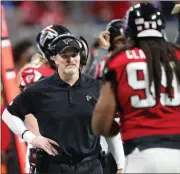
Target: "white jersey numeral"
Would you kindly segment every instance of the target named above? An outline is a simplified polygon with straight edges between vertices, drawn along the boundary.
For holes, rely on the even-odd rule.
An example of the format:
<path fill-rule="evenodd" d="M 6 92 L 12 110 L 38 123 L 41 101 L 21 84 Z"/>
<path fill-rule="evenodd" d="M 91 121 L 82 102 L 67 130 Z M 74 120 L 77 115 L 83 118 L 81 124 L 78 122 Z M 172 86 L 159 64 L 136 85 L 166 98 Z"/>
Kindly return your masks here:
<path fill-rule="evenodd" d="M 155 91 L 154 84 L 155 83 L 152 84 L 150 90 L 152 91 L 149 91 L 149 81 L 148 74 L 147 63 L 145 62 L 138 62 L 134 63 L 129 63 L 126 67 L 128 83 L 130 87 L 134 90 L 144 90 L 146 96 L 143 100 L 139 95 L 135 95 L 131 96 L 130 101 L 131 99 L 131 105 L 135 108 L 141 108 L 152 107 L 156 105 Z M 174 91 L 174 96 L 173 98 L 169 98 L 168 94 L 164 93 L 161 93 L 160 96 L 160 101 L 162 105 L 167 106 L 176 106 L 180 105 L 180 88 L 177 82 L 177 79 L 174 72 L 173 73 L 173 79 L 172 84 Z M 162 72 L 161 84 L 165 89 L 167 86 L 167 84 L 165 71 L 163 65 L 161 68 Z M 144 78 L 141 80 L 139 80 L 137 75 L 138 71 L 142 71 Z M 170 65 L 173 66 L 173 64 Z"/>

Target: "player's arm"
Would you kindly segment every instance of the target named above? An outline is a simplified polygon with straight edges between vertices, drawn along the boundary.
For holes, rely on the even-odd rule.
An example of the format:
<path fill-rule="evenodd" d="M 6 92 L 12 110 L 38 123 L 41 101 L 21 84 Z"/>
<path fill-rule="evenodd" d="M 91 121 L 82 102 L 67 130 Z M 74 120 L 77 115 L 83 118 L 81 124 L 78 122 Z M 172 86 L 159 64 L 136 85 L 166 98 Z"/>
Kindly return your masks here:
<path fill-rule="evenodd" d="M 113 83 L 114 85 L 116 81 L 114 71 L 113 71 L 106 66 L 108 65 L 106 65 L 104 73 L 104 82 L 102 86 L 99 99 L 94 110 L 92 122 L 92 128 L 95 134 L 97 134 L 105 136 L 116 136 L 119 131 L 119 127 L 117 123 L 117 122 L 114 121 L 114 117 L 116 113 L 116 109 L 117 107 L 115 95 L 113 87 Z"/>
<path fill-rule="evenodd" d="M 124 168 L 125 163 L 125 159 L 123 145 L 120 133 L 119 132 L 116 136 L 110 137 L 105 137 L 106 141 L 108 145 L 109 150 L 112 154 L 116 162 L 118 170 L 118 173 L 122 173 L 122 169 Z M 114 100 L 114 96 L 113 98 L 114 93 L 115 92 L 111 91 L 112 92 L 112 96 L 111 94 L 110 98 L 112 101 L 112 102 L 106 99 L 104 99 L 102 98 L 103 101 L 109 101 L 104 104 L 104 109 L 107 109 L 109 107 L 109 103 L 114 103 L 112 108 L 116 107 L 116 102 Z M 102 115 L 103 122 L 106 118 L 107 111 L 105 110 L 104 110 L 105 114 L 104 116 Z M 114 119 L 114 109 L 112 112 L 113 114 L 110 113 L 112 119 Z M 110 73 L 110 77 L 114 75 L 110 71 L 109 73 L 105 74 L 109 76 Z M 101 72 L 104 68 L 105 63 L 103 66 L 103 69 L 101 69 Z M 100 125 L 98 126 L 103 126 L 102 125 L 100 120 Z M 104 96 L 104 93 L 103 95 L 101 91 L 101 96 Z M 97 123 L 95 119 L 95 124 Z M 119 127 L 118 130 L 116 131 L 119 131 Z M 108 78 L 105 79 L 108 80 Z M 111 90 L 111 88 L 110 89 L 107 90 Z M 108 95 L 107 98 L 109 97 Z M 101 105 L 102 103 L 99 105 Z M 107 104 L 107 108 L 106 106 Z M 97 126 L 99 125 L 95 125 Z M 111 132 L 110 134 L 112 134 Z M 105 93 L 106 95 L 106 92 Z M 116 125 L 117 127 L 117 124 Z"/>
<path fill-rule="evenodd" d="M 120 173 L 122 173 L 122 171 L 125 166 L 125 158 L 123 144 L 122 140 L 121 135 L 119 132 L 116 136 L 112 137 L 107 137 L 105 138 L 108 145 L 108 148 L 111 153 L 113 156 L 116 162 L 118 171 Z"/>
<path fill-rule="evenodd" d="M 117 123 L 117 122 L 114 121 L 114 117 L 116 112 L 116 102 L 115 95 L 110 82 L 105 82 L 102 87 L 101 89 L 100 96 L 96 105 L 93 113 L 92 124 L 92 129 L 95 134 L 101 135 L 109 137 L 117 135 L 119 131 L 119 127 Z"/>

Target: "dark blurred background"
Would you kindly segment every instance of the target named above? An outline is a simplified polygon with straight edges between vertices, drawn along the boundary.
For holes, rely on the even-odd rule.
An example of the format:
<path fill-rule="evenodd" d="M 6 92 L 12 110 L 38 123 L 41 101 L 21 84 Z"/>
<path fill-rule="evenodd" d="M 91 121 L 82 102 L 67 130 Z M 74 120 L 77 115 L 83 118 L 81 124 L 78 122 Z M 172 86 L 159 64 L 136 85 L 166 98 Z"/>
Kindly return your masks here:
<path fill-rule="evenodd" d="M 33 1 L 7 1 L 9 2 L 2 1 L 6 11 L 6 15 L 8 26 L 10 38 L 13 45 L 22 39 L 27 38 L 30 40 L 35 41 L 35 37 L 40 30 L 45 26 L 51 24 L 59 24 L 67 26 L 74 34 L 78 35 L 83 35 L 87 39 L 89 44 L 92 44 L 93 40 L 110 20 L 123 17 L 126 11 L 132 3 L 136 3 L 137 1 L 99 1 Z M 167 36 L 169 40 L 173 41 L 177 31 L 177 20 L 175 16 L 171 15 L 171 11 L 174 6 L 174 1 L 151 1 L 155 4 L 161 9 L 166 19 L 167 23 Z"/>

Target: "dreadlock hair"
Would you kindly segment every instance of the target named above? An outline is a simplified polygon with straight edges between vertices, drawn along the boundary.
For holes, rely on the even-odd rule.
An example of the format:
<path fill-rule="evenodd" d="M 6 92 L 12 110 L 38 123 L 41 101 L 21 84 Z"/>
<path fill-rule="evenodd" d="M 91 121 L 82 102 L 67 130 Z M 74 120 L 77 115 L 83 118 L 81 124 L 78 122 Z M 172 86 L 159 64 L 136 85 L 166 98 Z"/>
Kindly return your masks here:
<path fill-rule="evenodd" d="M 150 37 L 148 38 L 137 38 L 133 41 L 134 40 L 128 40 L 127 38 L 126 44 L 121 48 L 116 49 L 110 56 L 108 60 L 110 60 L 118 54 L 126 50 L 131 49 L 134 47 L 138 47 L 143 50 L 146 56 L 147 64 L 148 68 L 149 86 L 149 90 L 151 93 L 151 86 L 154 82 L 156 98 L 160 96 L 160 91 L 162 74 L 161 64 L 164 67 L 167 79 L 167 91 L 168 95 L 172 98 L 171 91 L 172 93 L 172 89 L 173 71 L 174 71 L 178 81 L 178 84 L 180 84 L 180 60 L 179 62 L 176 56 L 175 50 L 180 50 L 180 46 L 168 42 L 163 38 L 158 38 Z M 170 62 L 171 60 L 172 64 L 171 66 Z M 132 42 L 131 43 L 131 44 L 128 43 Z"/>

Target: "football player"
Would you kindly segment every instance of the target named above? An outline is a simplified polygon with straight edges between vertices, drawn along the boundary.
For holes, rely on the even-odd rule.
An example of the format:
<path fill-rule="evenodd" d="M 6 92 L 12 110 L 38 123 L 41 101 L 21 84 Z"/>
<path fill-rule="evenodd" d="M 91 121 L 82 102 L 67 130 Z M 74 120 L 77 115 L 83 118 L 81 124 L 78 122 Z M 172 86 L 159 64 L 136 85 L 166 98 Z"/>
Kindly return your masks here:
<path fill-rule="evenodd" d="M 164 38 L 165 21 L 160 10 L 150 3 L 138 3 L 130 8 L 127 12 L 124 25 L 126 37 L 132 41 L 135 45 L 126 45 L 126 49 L 124 48 L 115 51 L 109 58 L 104 70 L 104 82 L 98 102 L 94 111 L 92 122 L 92 128 L 94 133 L 105 136 L 111 136 L 116 135 L 119 131 L 119 125 L 114 121 L 114 117 L 117 107 L 121 112 L 121 132 L 124 143 L 124 147 L 126 158 L 126 164 L 125 173 L 180 173 L 180 84 L 180 50 L 174 45 L 167 42 Z"/>

